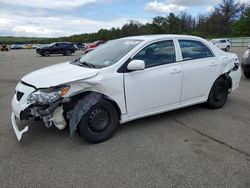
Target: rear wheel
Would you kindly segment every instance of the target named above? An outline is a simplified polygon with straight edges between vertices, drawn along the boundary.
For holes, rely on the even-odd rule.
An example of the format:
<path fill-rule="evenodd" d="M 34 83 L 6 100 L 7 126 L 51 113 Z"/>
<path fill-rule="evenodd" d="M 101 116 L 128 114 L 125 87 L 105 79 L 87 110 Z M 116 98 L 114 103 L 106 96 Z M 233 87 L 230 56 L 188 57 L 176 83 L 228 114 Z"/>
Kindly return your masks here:
<path fill-rule="evenodd" d="M 116 110 L 116 109 L 112 103 L 104 99 L 101 99 L 96 105 L 92 106 L 86 114 L 82 116 L 82 118 L 78 126 L 79 133 L 81 137 L 85 140 L 90 143 L 99 143 L 107 140 L 112 137 L 116 130 L 118 126 L 118 120 L 119 122 L 118 114 Z"/>
<path fill-rule="evenodd" d="M 68 56 L 71 56 L 72 54 L 73 53 L 69 50 L 67 50 L 65 54 Z"/>
<path fill-rule="evenodd" d="M 245 77 L 250 78 L 250 72 L 244 72 Z"/>
<path fill-rule="evenodd" d="M 226 51 L 229 51 L 230 50 L 230 46 L 227 46 L 226 49 Z"/>
<path fill-rule="evenodd" d="M 223 107 L 227 100 L 228 96 L 228 92 L 229 88 L 227 80 L 226 80 L 222 78 L 218 78 L 214 83 L 210 92 L 209 97 L 207 101 L 207 105 L 211 108 L 214 109 L 218 109 L 222 107 Z"/>

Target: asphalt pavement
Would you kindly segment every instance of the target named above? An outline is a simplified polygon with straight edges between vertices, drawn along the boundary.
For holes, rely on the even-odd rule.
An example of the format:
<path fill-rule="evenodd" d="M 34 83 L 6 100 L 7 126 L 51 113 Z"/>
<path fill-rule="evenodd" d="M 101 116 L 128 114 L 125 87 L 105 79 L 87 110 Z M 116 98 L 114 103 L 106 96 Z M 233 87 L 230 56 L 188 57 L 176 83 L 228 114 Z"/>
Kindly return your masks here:
<path fill-rule="evenodd" d="M 86 143 L 77 133 L 73 139 L 69 140 L 69 129 L 60 131 L 54 127 L 47 128 L 41 123 L 33 121 L 21 122 L 22 126 L 30 124 L 30 129 L 23 137 L 19 144 L 16 139 L 10 121 L 12 92 L 20 79 L 26 74 L 39 68 L 77 58 L 81 54 L 78 52 L 72 56 L 55 55 L 48 57 L 42 57 L 36 54 L 34 50 L 13 50 L 9 52 L 0 52 L 0 183 L 0 187 L 8 187 L 12 188 L 19 187 L 101 187 L 115 188 L 120 187 L 136 188 L 143 187 L 161 187 L 165 188 L 172 187 L 203 187 L 250 188 L 250 80 L 243 76 L 239 89 L 230 95 L 224 108 L 217 110 L 211 110 L 202 105 L 198 105 L 138 120 L 122 125 L 113 138 L 103 143 L 94 145 Z M 234 48 L 231 50 L 242 56 L 245 48 Z"/>

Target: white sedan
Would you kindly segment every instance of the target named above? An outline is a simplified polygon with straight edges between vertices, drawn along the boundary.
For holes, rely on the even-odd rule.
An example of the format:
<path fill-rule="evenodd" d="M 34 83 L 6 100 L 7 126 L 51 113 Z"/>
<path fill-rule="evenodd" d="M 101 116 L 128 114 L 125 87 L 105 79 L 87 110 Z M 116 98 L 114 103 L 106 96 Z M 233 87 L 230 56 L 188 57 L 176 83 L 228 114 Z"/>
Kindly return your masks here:
<path fill-rule="evenodd" d="M 241 71 L 237 55 L 230 53 L 225 53 L 202 38 L 192 36 L 172 35 L 148 35 L 123 38 L 108 42 L 99 48 L 73 61 L 59 64 L 38 70 L 23 77 L 16 87 L 14 96 L 12 100 L 12 113 L 11 118 L 13 127 L 19 141 L 23 135 L 28 129 L 28 125 L 20 131 L 17 120 L 40 119 L 47 127 L 54 126 L 61 130 L 69 126 L 71 138 L 77 129 L 82 138 L 91 143 L 98 143 L 109 139 L 115 132 L 119 124 L 152 115 L 201 103 L 206 103 L 210 108 L 215 109 L 221 108 L 227 100 L 228 94 L 233 91 L 239 86 Z"/>

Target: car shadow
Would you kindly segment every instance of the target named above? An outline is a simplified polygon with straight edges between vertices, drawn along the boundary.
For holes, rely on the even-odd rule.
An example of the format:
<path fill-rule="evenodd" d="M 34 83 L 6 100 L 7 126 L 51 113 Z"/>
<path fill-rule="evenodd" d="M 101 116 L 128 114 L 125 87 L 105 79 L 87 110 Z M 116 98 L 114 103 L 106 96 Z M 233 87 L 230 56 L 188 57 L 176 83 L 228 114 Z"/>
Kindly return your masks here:
<path fill-rule="evenodd" d="M 190 114 L 191 115 L 200 111 L 201 110 L 211 110 L 207 108 L 206 108 L 204 104 L 199 104 L 197 105 L 196 105 L 179 109 L 167 112 L 162 113 L 155 115 L 150 116 L 139 119 L 123 124 L 119 126 L 119 128 L 118 132 L 122 133 L 124 131 L 132 131 L 129 129 L 134 129 L 134 127 L 139 128 L 145 128 L 148 126 L 155 126 L 155 124 L 161 122 L 165 121 L 169 121 L 182 116 Z"/>
<path fill-rule="evenodd" d="M 29 131 L 23 135 L 23 137 L 21 141 L 21 145 L 27 145 L 38 143 L 42 140 L 48 140 L 51 142 L 56 142 L 71 143 L 83 146 L 91 145 L 82 139 L 79 135 L 77 131 L 72 139 L 69 138 L 69 126 L 62 130 L 58 130 L 54 125 L 49 128 L 44 126 L 43 122 L 37 121 L 27 121 L 25 122 L 20 122 L 20 127 L 25 127 L 23 126 L 29 125 Z M 171 126 L 171 122 L 176 119 L 187 116 L 191 116 L 194 114 L 199 115 L 199 113 L 203 113 L 207 111 L 212 111 L 203 104 L 196 105 L 179 109 L 143 118 L 119 125 L 119 127 L 115 135 L 117 139 L 121 134 L 128 133 L 136 129 L 143 130 L 149 128 L 151 129 L 151 126 L 155 126 L 161 122 L 165 124 L 169 121 Z M 225 105 L 229 105 L 230 101 L 230 97 Z"/>

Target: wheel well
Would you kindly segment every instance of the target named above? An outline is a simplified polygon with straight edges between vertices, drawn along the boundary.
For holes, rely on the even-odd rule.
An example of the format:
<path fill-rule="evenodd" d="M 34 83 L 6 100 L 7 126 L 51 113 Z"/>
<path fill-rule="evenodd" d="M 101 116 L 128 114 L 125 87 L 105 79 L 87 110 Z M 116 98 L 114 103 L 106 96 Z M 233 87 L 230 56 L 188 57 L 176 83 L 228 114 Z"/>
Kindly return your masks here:
<path fill-rule="evenodd" d="M 72 96 L 70 102 L 65 104 L 64 107 L 65 111 L 71 110 L 77 102 L 79 100 L 85 96 L 92 92 L 93 91 L 85 91 L 87 92 L 80 93 L 74 96 Z M 103 94 L 102 93 L 102 97 L 107 100 L 113 104 L 117 112 L 119 117 L 120 117 L 121 113 L 121 111 L 117 103 L 109 97 Z"/>
<path fill-rule="evenodd" d="M 222 75 L 217 79 L 221 78 L 227 81 L 229 88 L 230 90 L 232 87 L 232 80 L 230 76 L 229 77 L 228 73 L 226 73 Z"/>

